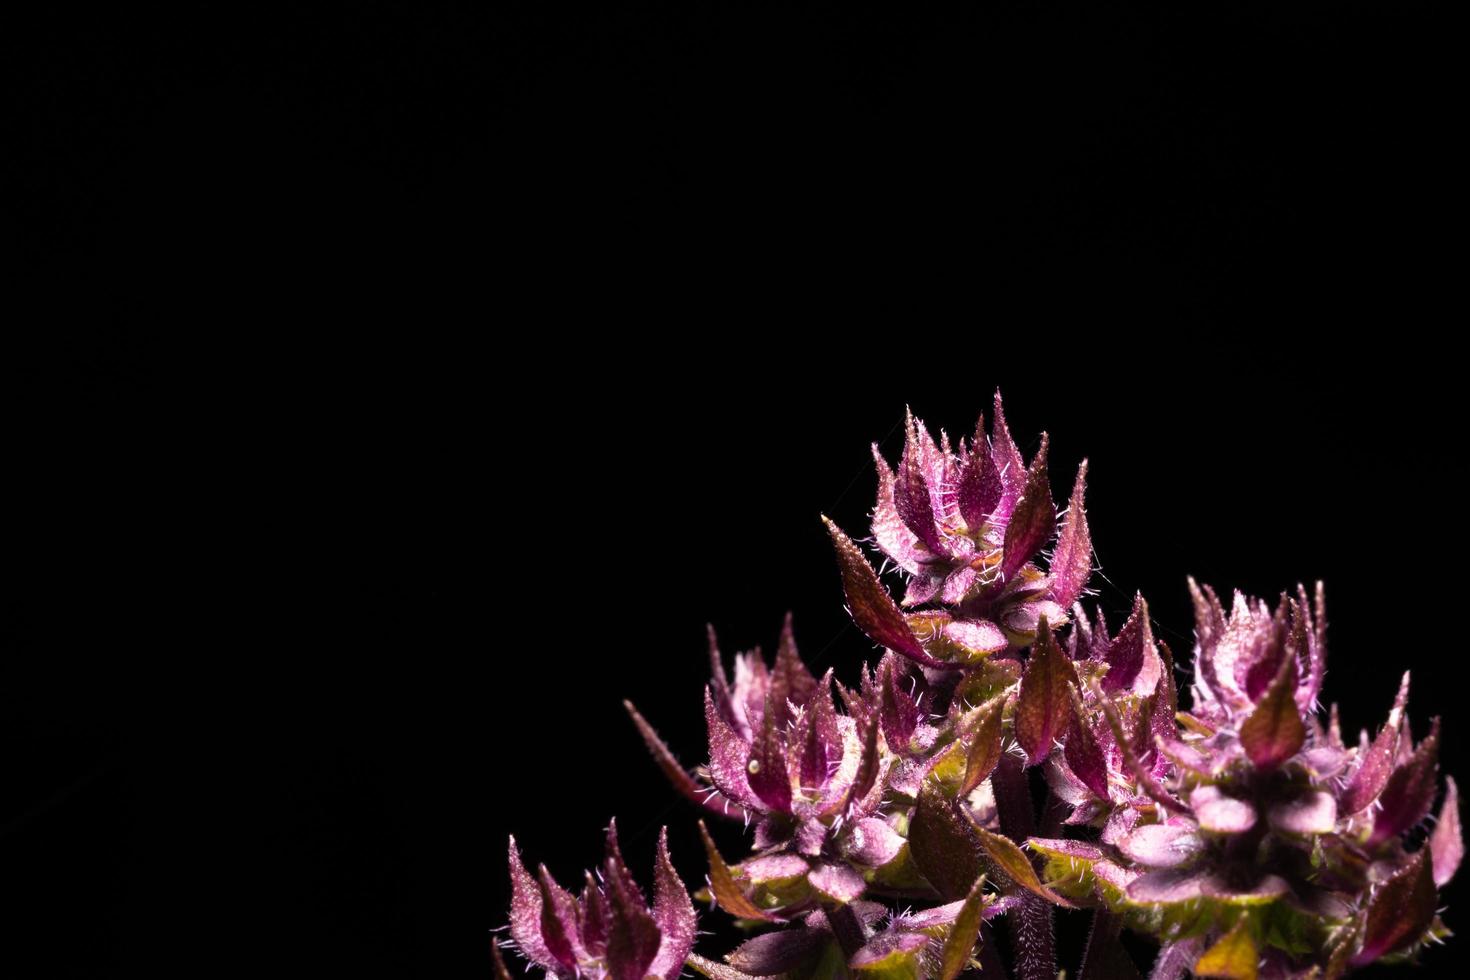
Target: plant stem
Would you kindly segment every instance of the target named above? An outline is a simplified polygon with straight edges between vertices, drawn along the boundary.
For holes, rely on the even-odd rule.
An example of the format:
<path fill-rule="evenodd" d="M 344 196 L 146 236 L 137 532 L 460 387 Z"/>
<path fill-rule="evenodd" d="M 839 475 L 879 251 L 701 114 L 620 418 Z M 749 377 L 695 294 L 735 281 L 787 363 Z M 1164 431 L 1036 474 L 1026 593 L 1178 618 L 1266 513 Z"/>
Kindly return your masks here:
<path fill-rule="evenodd" d="M 1012 949 L 1018 980 L 1055 980 L 1057 973 L 1052 908 L 1045 899 L 1022 891 L 1019 904 L 1008 916 Z M 995 795 L 1002 833 L 1019 844 L 1033 835 L 1035 817 L 1028 779 L 1020 760 L 1010 753 L 1004 753 L 993 775 Z"/>
<path fill-rule="evenodd" d="M 846 958 L 850 959 L 866 943 L 863 925 L 850 905 L 845 904 L 826 909 L 825 915 Z"/>

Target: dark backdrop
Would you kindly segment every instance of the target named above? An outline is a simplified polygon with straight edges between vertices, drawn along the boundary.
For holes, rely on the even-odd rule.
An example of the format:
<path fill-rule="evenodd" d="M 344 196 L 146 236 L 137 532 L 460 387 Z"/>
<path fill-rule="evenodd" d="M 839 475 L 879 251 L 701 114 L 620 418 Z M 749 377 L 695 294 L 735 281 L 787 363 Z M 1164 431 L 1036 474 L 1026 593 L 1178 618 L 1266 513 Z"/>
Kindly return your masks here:
<path fill-rule="evenodd" d="M 1100 602 L 1115 617 L 1141 588 L 1161 634 L 1181 653 L 1192 634 L 1184 576 L 1267 595 L 1319 577 L 1329 586 L 1330 692 L 1351 728 L 1380 722 L 1400 671 L 1413 666 L 1415 731 L 1446 715 L 1445 768 L 1463 765 L 1457 697 L 1463 533 L 1453 251 L 1446 18 L 1433 3 L 1079 11 L 1037 3 L 877 11 L 829 5 L 614 5 L 589 15 L 526 5 L 306 5 L 231 19 L 116 9 L 85 19 L 54 5 L 6 36 L 21 98 L 11 219 L 23 274 L 47 290 L 25 321 L 42 342 L 7 361 L 6 463 L 15 496 L 4 561 L 0 829 L 1 956 L 14 976 L 110 976 L 144 967 L 395 976 L 484 976 L 490 928 L 505 919 L 505 835 L 567 880 L 598 859 L 601 827 L 616 813 L 640 875 L 663 822 L 688 881 L 703 874 L 690 811 L 664 788 L 618 704 L 631 695 L 690 765 L 701 760 L 704 622 L 733 650 L 772 643 L 787 608 L 808 661 L 850 679 L 872 647 L 846 623 L 820 512 L 860 534 L 873 491 L 869 441 L 894 454 L 904 406 L 952 432 L 967 430 L 998 385 L 1028 454 L 1049 430 L 1058 496 L 1088 456 Z M 1431 972 L 1459 961 L 1454 945 L 1429 959 Z"/>

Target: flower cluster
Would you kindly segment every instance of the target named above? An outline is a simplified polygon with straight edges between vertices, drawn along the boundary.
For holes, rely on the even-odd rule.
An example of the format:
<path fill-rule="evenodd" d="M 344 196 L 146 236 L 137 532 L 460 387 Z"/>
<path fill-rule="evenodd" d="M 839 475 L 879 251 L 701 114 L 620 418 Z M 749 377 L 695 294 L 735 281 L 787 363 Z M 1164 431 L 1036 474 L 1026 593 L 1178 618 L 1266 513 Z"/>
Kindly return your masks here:
<path fill-rule="evenodd" d="M 1454 873 L 1463 853 L 1454 781 L 1439 793 L 1437 719 L 1417 742 L 1409 726 L 1407 674 L 1383 728 L 1349 746 L 1319 700 L 1327 660 L 1322 586 L 1266 603 L 1236 594 L 1228 614 L 1214 591 L 1190 581 L 1197 616 L 1190 708 L 1180 706 L 1173 653 L 1153 636 L 1147 604 L 1139 595 L 1118 631 L 1083 605 L 1093 561 L 1082 463 L 1065 512 L 1058 514 L 1047 477 L 1047 439 L 1027 464 L 1008 431 L 998 394 L 988 437 L 983 419 L 957 447 L 910 416 L 896 469 L 880 455 L 871 539 L 907 581 L 897 600 L 854 540 L 828 520 L 850 616 L 883 653 L 847 687 L 829 671 L 818 679 L 800 659 L 789 615 L 771 663 L 757 650 L 735 656 L 732 675 L 710 631 L 711 680 L 703 696 L 709 760 L 689 771 L 630 702 L 626 706 L 648 749 L 679 792 L 711 815 L 745 822 L 753 841 L 748 857 L 728 862 L 702 823 L 708 885 L 696 895 L 755 933 L 720 962 L 694 953 L 695 913 L 660 840 L 651 908 L 624 866 L 611 828 L 606 866 L 576 897 L 524 868 L 511 842 L 511 940 L 528 960 L 560 978 L 673 979 L 686 964 L 713 980 L 850 978 L 949 980 L 975 966 L 1005 977 L 1004 952 L 1019 980 L 1051 980 L 1058 974 L 1052 923 L 1057 909 L 1090 909 L 1094 924 L 1079 976 L 1099 980 L 1138 975 L 1115 936 L 1125 928 L 1158 940 L 1152 977 L 1331 978 L 1383 958 L 1411 958 L 1449 933 L 1437 916 L 1438 890 Z M 1048 789 L 1044 800 L 1032 798 L 1032 768 Z"/>

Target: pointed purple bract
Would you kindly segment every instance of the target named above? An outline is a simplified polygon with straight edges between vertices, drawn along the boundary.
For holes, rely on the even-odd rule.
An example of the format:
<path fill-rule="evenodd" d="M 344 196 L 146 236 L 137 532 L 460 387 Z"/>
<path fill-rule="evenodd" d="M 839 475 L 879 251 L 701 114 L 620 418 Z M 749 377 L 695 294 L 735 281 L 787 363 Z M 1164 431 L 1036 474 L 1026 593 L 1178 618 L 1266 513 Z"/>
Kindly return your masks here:
<path fill-rule="evenodd" d="M 1387 722 L 1376 737 L 1353 774 L 1340 800 L 1340 811 L 1345 815 L 1360 812 L 1378 799 L 1391 775 L 1399 738 L 1403 712 L 1407 702 L 1410 674 L 1405 672 Z"/>
<path fill-rule="evenodd" d="M 1444 799 L 1428 843 L 1432 853 L 1435 883 L 1439 886 L 1445 885 L 1452 878 L 1463 858 L 1464 846 L 1460 819 L 1457 786 L 1453 777 L 1446 777 L 1446 790 Z"/>
<path fill-rule="evenodd" d="M 928 666 L 943 668 L 951 667 L 932 658 L 925 652 L 897 607 L 856 545 L 833 522 L 823 517 L 836 551 L 849 610 L 856 624 L 874 641 L 885 647 Z"/>
<path fill-rule="evenodd" d="M 1109 668 L 1102 681 L 1104 689 L 1110 692 L 1127 691 L 1142 696 L 1152 694 L 1158 685 L 1162 672 L 1162 664 L 1153 636 L 1146 603 L 1141 594 L 1136 594 L 1129 617 L 1117 635 L 1109 642 L 1106 658 Z"/>
<path fill-rule="evenodd" d="M 1001 575 L 1007 581 L 1014 575 L 1051 539 L 1056 527 L 1055 505 L 1052 499 L 1047 472 L 1048 438 L 1043 434 L 1040 448 L 1030 467 L 1022 493 L 1006 527 Z"/>
<path fill-rule="evenodd" d="M 1437 901 L 1429 848 L 1424 848 L 1415 853 L 1409 864 L 1377 888 L 1369 903 L 1365 921 L 1361 948 L 1352 958 L 1353 964 L 1359 966 L 1372 962 L 1382 956 L 1406 948 L 1420 939 L 1433 922 Z"/>
<path fill-rule="evenodd" d="M 1061 738 L 1069 723 L 1072 709 L 1069 687 L 1075 676 L 1065 654 L 1057 644 L 1044 617 L 1040 624 L 1037 641 L 1033 647 L 1022 678 L 1015 710 L 1015 730 L 1017 740 L 1027 755 L 1027 765 L 1034 765 L 1045 759 L 1051 750 L 1053 742 Z"/>
<path fill-rule="evenodd" d="M 1379 807 L 1373 815 L 1373 828 L 1367 841 L 1370 846 L 1392 838 L 1412 828 L 1428 815 L 1435 797 L 1438 768 L 1439 719 L 1435 718 L 1432 722 L 1430 734 L 1417 747 L 1409 758 L 1394 770 L 1379 800 Z"/>
<path fill-rule="evenodd" d="M 661 935 L 661 944 L 650 968 L 652 974 L 666 980 L 675 980 L 682 971 L 686 960 L 693 947 L 697 926 L 696 915 L 690 898 L 672 863 L 668 847 L 667 827 L 660 830 L 656 856 L 652 913 Z"/>
<path fill-rule="evenodd" d="M 1089 529 L 1084 508 L 1084 501 L 1087 461 L 1083 460 L 1078 470 L 1067 512 L 1050 565 L 1051 583 L 1049 596 L 1063 608 L 1070 607 L 1081 594 L 1092 572 L 1092 549 Z"/>
<path fill-rule="evenodd" d="M 1305 740 L 1306 732 L 1294 698 L 1297 676 L 1295 661 L 1290 657 L 1284 657 L 1276 677 L 1265 696 L 1259 701 L 1240 729 L 1240 741 L 1251 761 L 1257 768 L 1272 769 L 1294 756 Z"/>

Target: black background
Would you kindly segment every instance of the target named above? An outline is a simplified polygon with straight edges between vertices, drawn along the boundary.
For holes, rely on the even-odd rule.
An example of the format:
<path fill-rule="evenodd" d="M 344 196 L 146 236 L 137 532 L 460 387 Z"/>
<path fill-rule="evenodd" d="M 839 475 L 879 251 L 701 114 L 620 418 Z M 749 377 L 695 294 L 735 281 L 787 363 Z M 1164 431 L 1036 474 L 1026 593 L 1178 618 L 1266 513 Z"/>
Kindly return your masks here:
<path fill-rule="evenodd" d="M 690 809 L 666 790 L 618 704 L 631 695 L 690 765 L 702 758 L 703 623 L 714 621 L 729 652 L 773 641 L 788 608 L 808 662 L 851 679 L 872 647 L 847 624 L 820 512 L 859 535 L 874 492 L 868 442 L 895 454 L 904 406 L 951 432 L 967 431 L 998 385 L 1027 455 L 1049 430 L 1057 496 L 1087 456 L 1100 603 L 1116 620 L 1137 588 L 1149 598 L 1158 633 L 1183 654 L 1192 636 L 1184 575 L 1264 595 L 1324 578 L 1332 627 L 1328 687 L 1350 729 L 1380 723 L 1400 671 L 1413 667 L 1415 732 L 1446 715 L 1445 769 L 1461 768 L 1456 689 L 1464 555 L 1453 255 L 1460 213 L 1450 176 L 1447 19 L 1430 3 L 1086 10 L 1036 3 L 878 11 L 837 5 L 612 5 L 594 14 L 514 5 L 311 5 L 229 18 L 55 7 L 5 37 L 20 99 L 10 219 L 22 277 L 43 285 L 45 302 L 20 318 L 40 342 L 7 360 L 6 470 L 15 495 L 6 548 L 0 715 L 6 778 L 0 802 L 0 956 L 14 976 L 114 976 L 126 970 L 310 970 L 331 975 L 484 976 L 489 929 L 505 919 L 505 835 L 568 881 L 600 855 L 600 828 L 616 813 L 634 869 L 646 875 L 658 826 L 669 823 L 675 860 L 691 883 L 704 873 Z M 1459 961 L 1454 945 L 1428 958 L 1431 973 Z"/>

